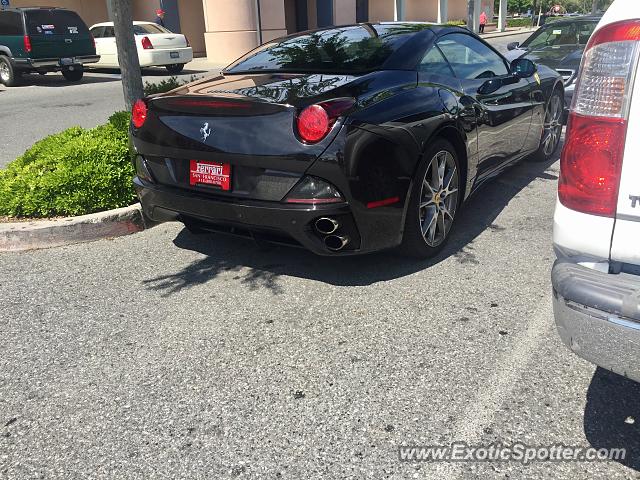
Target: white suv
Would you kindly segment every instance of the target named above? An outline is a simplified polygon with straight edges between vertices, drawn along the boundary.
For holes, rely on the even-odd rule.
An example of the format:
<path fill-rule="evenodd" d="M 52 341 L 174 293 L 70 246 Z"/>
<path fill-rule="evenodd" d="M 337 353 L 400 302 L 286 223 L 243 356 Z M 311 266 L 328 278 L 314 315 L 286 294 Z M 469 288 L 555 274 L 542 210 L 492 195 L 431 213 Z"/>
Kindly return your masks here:
<path fill-rule="evenodd" d="M 604 368 L 640 381 L 640 77 L 636 81 L 640 52 L 640 0 L 615 0 L 598 25 L 586 48 L 570 112 L 562 158 L 554 223 L 554 243 L 557 259 L 552 272 L 555 317 L 558 330 L 563 342 L 578 355 Z"/>

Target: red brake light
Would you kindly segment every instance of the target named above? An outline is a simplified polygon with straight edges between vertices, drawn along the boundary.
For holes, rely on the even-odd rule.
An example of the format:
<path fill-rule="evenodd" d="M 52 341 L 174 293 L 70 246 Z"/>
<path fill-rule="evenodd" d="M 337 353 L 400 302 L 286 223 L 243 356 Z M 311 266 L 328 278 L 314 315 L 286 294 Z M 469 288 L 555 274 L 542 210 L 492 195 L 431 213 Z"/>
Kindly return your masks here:
<path fill-rule="evenodd" d="M 31 43 L 30 38 L 28 35 L 24 35 L 23 39 L 24 43 L 24 49 L 26 53 L 30 53 L 32 51 L 32 47 Z"/>
<path fill-rule="evenodd" d="M 567 142 L 564 147 L 561 159 L 561 172 L 558 189 L 559 200 L 566 207 L 580 212 L 609 217 L 615 216 L 627 125 L 626 120 L 620 119 L 589 117 L 571 113 L 566 134 Z"/>
<path fill-rule="evenodd" d="M 316 143 L 323 139 L 329 132 L 331 128 L 339 116 L 354 105 L 355 101 L 353 98 L 341 98 L 306 107 L 299 115 L 297 119 L 297 125 L 298 133 L 302 140 L 307 143 Z"/>
<path fill-rule="evenodd" d="M 297 124 L 299 135 L 305 142 L 316 143 L 326 136 L 330 128 L 330 124 L 329 117 L 325 109 L 319 105 L 311 105 L 303 110 L 300 114 L 297 120 Z"/>
<path fill-rule="evenodd" d="M 94 51 L 96 48 L 96 44 L 94 36 L 90 33 L 89 35 L 93 45 Z"/>
<path fill-rule="evenodd" d="M 146 120 L 147 116 L 147 106 L 145 101 L 139 98 L 134 104 L 132 108 L 132 122 L 135 128 L 141 128 L 144 124 Z"/>
<path fill-rule="evenodd" d="M 145 36 L 145 37 L 142 38 L 141 42 L 143 49 L 152 49 L 154 48 L 149 38 Z"/>
<path fill-rule="evenodd" d="M 596 31 L 589 41 L 584 54 L 574 95 L 566 133 L 566 141 L 561 158 L 561 170 L 558 188 L 558 198 L 564 206 L 580 212 L 614 218 L 616 213 L 619 186 L 627 131 L 629 106 L 636 68 L 640 51 L 640 19 L 609 24 Z"/>
<path fill-rule="evenodd" d="M 187 37 L 186 38 L 186 34 L 185 36 L 186 46 L 189 47 L 191 46 L 189 41 Z"/>

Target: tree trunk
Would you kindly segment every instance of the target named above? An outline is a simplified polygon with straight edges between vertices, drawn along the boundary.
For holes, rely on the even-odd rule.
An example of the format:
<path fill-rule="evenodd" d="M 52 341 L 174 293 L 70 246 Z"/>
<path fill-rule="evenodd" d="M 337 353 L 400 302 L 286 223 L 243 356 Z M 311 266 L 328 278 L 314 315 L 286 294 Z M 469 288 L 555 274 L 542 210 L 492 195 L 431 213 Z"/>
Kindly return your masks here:
<path fill-rule="evenodd" d="M 121 71 L 122 83 L 125 102 L 130 111 L 135 101 L 144 97 L 142 79 L 138 55 L 132 25 L 133 20 L 132 15 L 131 0 L 108 0 L 113 17 L 117 47 L 118 61 Z"/>
<path fill-rule="evenodd" d="M 596 14 L 598 9 L 598 0 L 593 0 L 592 3 L 592 7 L 591 12 L 592 14 Z"/>
<path fill-rule="evenodd" d="M 474 30 L 475 1 L 473 0 L 467 0 L 468 7 L 467 10 L 467 28 L 471 31 L 473 32 Z"/>

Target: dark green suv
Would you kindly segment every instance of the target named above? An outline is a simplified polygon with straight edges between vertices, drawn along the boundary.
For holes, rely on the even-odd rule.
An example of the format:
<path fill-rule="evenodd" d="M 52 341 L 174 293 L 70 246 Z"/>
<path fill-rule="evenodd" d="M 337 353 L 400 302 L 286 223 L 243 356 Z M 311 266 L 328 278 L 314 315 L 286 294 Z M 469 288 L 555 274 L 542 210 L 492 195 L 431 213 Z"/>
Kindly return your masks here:
<path fill-rule="evenodd" d="M 77 13 L 62 8 L 42 7 L 31 8 L 9 8 L 0 10 L 0 82 L 7 86 L 16 85 L 21 79 L 23 73 L 37 72 L 42 74 L 60 70 L 68 81 L 77 82 L 83 78 L 83 64 L 97 62 L 100 58 L 96 53 L 95 43 L 86 25 Z"/>

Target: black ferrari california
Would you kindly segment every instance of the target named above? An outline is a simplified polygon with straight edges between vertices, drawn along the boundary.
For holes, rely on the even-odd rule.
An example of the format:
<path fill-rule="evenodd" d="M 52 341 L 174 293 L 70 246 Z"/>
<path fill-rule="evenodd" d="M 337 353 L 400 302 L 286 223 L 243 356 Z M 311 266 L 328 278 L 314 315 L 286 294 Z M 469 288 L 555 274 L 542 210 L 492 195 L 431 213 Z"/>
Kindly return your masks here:
<path fill-rule="evenodd" d="M 563 107 L 563 82 L 558 73 L 524 58 L 510 62 L 482 40 L 463 28 L 419 23 L 383 23 L 346 26 L 301 33 L 266 43 L 233 63 L 217 77 L 200 80 L 164 94 L 137 101 L 133 108 L 131 132 L 136 172 L 134 184 L 146 215 L 155 220 L 181 220 L 193 232 L 221 232 L 250 236 L 260 240 L 302 246 L 322 256 L 366 253 L 395 247 L 412 256 L 428 257 L 437 253 L 447 241 L 464 200 L 484 182 L 526 156 L 541 160 L 550 158 L 559 145 Z"/>

